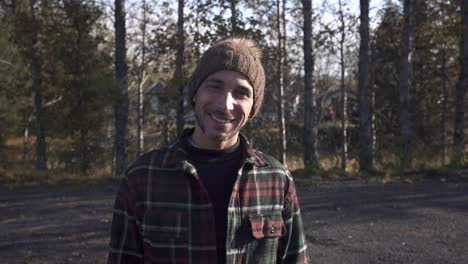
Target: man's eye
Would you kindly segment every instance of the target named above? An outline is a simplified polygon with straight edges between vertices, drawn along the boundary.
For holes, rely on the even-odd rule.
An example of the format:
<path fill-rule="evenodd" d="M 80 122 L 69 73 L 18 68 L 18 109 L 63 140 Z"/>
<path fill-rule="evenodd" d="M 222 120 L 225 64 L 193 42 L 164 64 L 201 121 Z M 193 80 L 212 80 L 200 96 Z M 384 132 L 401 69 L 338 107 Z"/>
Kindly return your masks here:
<path fill-rule="evenodd" d="M 214 90 L 219 90 L 222 88 L 219 86 L 211 85 L 207 87 Z"/>
<path fill-rule="evenodd" d="M 242 91 L 238 91 L 237 94 L 239 97 L 246 98 L 250 98 L 250 93 L 248 92 Z"/>

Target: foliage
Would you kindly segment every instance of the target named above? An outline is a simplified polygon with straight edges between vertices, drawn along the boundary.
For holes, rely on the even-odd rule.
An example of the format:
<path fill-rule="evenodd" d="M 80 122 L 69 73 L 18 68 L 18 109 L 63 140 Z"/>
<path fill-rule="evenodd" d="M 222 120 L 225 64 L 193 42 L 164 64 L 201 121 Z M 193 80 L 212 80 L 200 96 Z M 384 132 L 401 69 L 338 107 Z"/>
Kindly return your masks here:
<path fill-rule="evenodd" d="M 412 95 L 414 102 L 411 112 L 414 123 L 414 142 L 417 159 L 432 162 L 438 154 L 437 150 L 440 146 L 440 127 L 441 110 L 440 105 L 442 93 L 441 52 L 442 44 L 446 45 L 449 63 L 448 67 L 449 87 L 454 87 L 457 74 L 457 50 L 458 36 L 453 23 L 457 18 L 454 6 L 446 9 L 445 18 L 441 14 L 439 2 L 435 1 L 415 1 L 414 38 L 413 65 L 413 90 Z M 401 35 L 402 17 L 398 7 L 390 4 L 385 9 L 380 23 L 376 30 L 371 44 L 372 54 L 371 62 L 373 66 L 372 82 L 375 90 L 375 106 L 374 110 L 377 133 L 377 159 L 382 162 L 387 153 L 397 153 L 399 148 L 400 126 L 399 121 L 400 101 L 398 88 L 399 56 L 401 52 L 398 40 Z M 448 105 L 452 105 L 453 96 L 450 92 Z M 447 122 L 451 124 L 449 116 Z"/>
<path fill-rule="evenodd" d="M 112 162 L 113 106 L 118 94 L 118 86 L 114 79 L 113 11 L 104 1 L 37 1 L 34 8 L 37 12 L 38 44 L 43 90 L 43 96 L 49 161 L 48 166 L 53 172 L 75 175 L 89 175 L 104 167 L 107 171 Z M 413 91 L 414 105 L 411 111 L 415 129 L 414 146 L 415 159 L 413 170 L 446 164 L 438 159 L 442 144 L 441 125 L 444 117 L 447 125 L 446 145 L 449 151 L 453 146 L 454 92 L 459 70 L 460 1 L 413 0 L 414 10 Z M 127 57 L 129 68 L 129 93 L 130 101 L 128 141 L 127 147 L 131 158 L 136 151 L 136 96 L 143 71 L 147 79 L 142 85 L 144 91 L 161 79 L 169 85 L 160 101 L 162 107 L 155 113 L 150 107 L 150 99 L 146 93 L 144 113 L 145 150 L 150 150 L 174 138 L 175 124 L 170 112 L 178 99 L 174 83 L 170 82 L 174 74 L 177 44 L 176 5 L 174 1 L 138 1 L 127 4 Z M 27 11 L 28 1 L 16 1 L 0 1 L 0 168 L 17 170 L 23 164 L 26 175 L 33 175 L 32 162 L 34 158 L 35 124 L 30 52 L 26 45 L 31 33 L 28 16 L 16 16 L 11 3 L 16 3 L 16 10 Z M 371 37 L 370 86 L 374 93 L 373 109 L 376 146 L 374 154 L 378 171 L 362 172 L 365 177 L 383 172 L 399 174 L 397 165 L 400 146 L 400 116 L 399 73 L 401 49 L 402 10 L 397 1 L 387 1 L 372 22 Z M 279 158 L 280 148 L 277 124 L 277 43 L 276 10 L 275 1 L 242 0 L 236 2 L 237 17 L 235 34 L 253 39 L 263 50 L 263 64 L 267 74 L 265 98 L 260 114 L 248 124 L 244 131 L 259 149 Z M 340 131 L 341 114 L 330 120 L 326 100 L 339 88 L 338 41 L 340 26 L 336 19 L 335 1 L 314 2 L 313 23 L 313 41 L 315 65 L 313 77 L 316 90 L 319 125 L 318 152 L 323 155 L 321 162 L 330 161 L 330 169 L 339 164 L 339 147 L 343 140 Z M 287 49 L 285 97 L 288 155 L 300 158 L 304 149 L 304 82 L 302 45 L 303 27 L 301 4 L 299 0 L 287 1 L 286 12 Z M 222 0 L 186 0 L 185 33 L 184 76 L 189 77 L 200 55 L 208 46 L 221 39 L 230 36 L 232 31 L 230 1 Z M 345 85 L 353 93 L 357 83 L 357 15 L 350 12 L 346 14 L 346 36 L 348 40 L 344 55 L 347 68 Z M 349 101 L 349 161 L 356 159 L 358 143 L 357 117 L 352 110 L 354 102 Z M 337 173 L 333 170 L 321 171 L 314 164 L 298 172 L 302 175 L 317 175 L 324 178 Z M 448 89 L 446 114 L 443 108 L 443 89 L 446 80 Z M 448 78 L 444 80 L 443 67 L 443 53 L 445 57 Z M 339 113 L 338 97 L 332 97 L 331 103 Z M 7 155 L 11 150 L 11 141 L 15 141 L 16 155 Z M 147 10 L 148 17 L 143 21 L 142 8 Z M 187 117 L 190 111 L 190 102 L 186 100 Z M 29 132 L 29 138 L 24 138 L 25 132 Z"/>
<path fill-rule="evenodd" d="M 32 100 L 29 88 L 31 84 L 31 80 L 24 62 L 22 58 L 18 47 L 11 42 L 13 26 L 8 21 L 5 17 L 1 17 L 0 20 L 0 124 L 2 124 L 0 127 L 0 160 L 5 161 L 9 159 L 6 150 L 5 144 L 7 139 L 15 135 L 23 133 L 22 129 L 27 125 L 31 117 L 32 111 Z M 1 161 L 0 166 L 5 164 Z"/>

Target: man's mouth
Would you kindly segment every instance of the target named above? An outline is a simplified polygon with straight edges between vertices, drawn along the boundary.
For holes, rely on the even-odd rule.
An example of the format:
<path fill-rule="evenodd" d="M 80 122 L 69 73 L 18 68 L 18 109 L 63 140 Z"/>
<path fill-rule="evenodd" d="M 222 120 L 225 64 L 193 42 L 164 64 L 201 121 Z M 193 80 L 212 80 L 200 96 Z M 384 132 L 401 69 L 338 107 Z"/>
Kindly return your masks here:
<path fill-rule="evenodd" d="M 222 115 L 211 113 L 210 112 L 210 117 L 215 121 L 221 123 L 230 123 L 234 121 L 236 119 L 227 115 Z"/>

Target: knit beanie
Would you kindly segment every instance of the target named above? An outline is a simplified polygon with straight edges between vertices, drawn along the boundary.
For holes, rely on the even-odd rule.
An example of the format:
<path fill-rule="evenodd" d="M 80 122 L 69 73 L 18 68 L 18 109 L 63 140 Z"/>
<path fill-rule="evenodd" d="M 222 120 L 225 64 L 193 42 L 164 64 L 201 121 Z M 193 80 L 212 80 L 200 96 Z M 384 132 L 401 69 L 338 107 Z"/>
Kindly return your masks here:
<path fill-rule="evenodd" d="M 208 76 L 216 72 L 224 70 L 229 70 L 236 71 L 244 75 L 249 81 L 253 88 L 253 104 L 250 117 L 254 117 L 257 113 L 262 103 L 264 95 L 265 79 L 264 69 L 261 63 L 261 50 L 257 47 L 253 41 L 242 38 L 228 38 L 217 43 L 204 52 L 199 61 L 189 83 L 189 87 L 190 97 L 193 105 L 193 99 L 199 87 Z"/>

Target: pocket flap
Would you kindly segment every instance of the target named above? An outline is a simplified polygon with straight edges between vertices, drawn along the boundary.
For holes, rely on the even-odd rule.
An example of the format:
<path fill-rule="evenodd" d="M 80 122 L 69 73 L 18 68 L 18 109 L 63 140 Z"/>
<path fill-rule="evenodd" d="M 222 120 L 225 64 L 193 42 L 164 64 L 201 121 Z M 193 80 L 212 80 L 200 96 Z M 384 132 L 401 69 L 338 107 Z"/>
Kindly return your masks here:
<path fill-rule="evenodd" d="M 273 237 L 281 237 L 286 233 L 286 229 L 282 217 L 279 213 L 278 215 L 257 215 L 249 216 L 250 228 L 253 237 L 257 239 Z"/>

